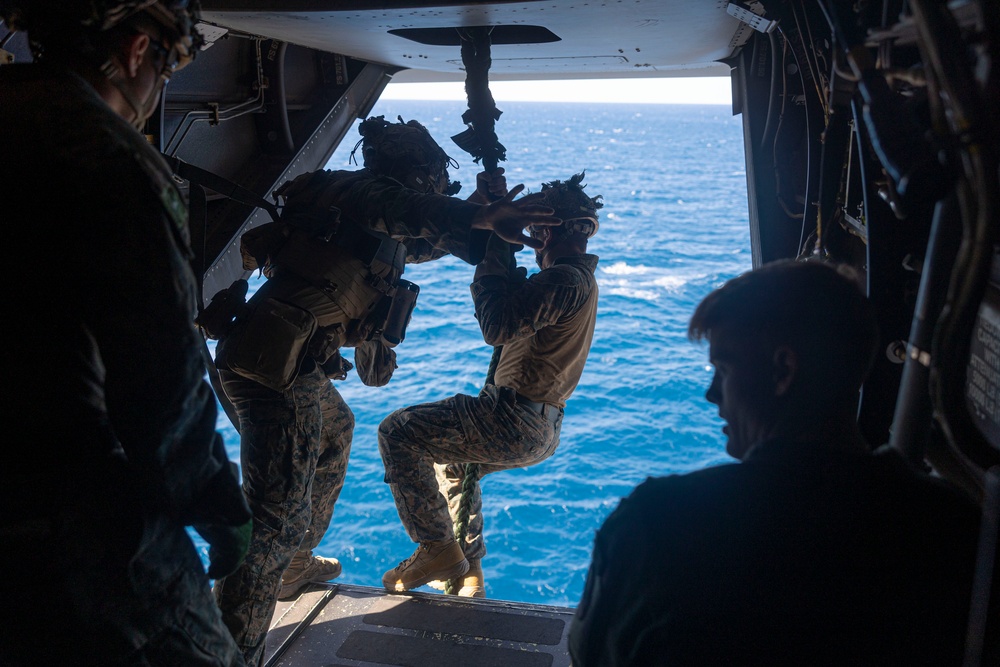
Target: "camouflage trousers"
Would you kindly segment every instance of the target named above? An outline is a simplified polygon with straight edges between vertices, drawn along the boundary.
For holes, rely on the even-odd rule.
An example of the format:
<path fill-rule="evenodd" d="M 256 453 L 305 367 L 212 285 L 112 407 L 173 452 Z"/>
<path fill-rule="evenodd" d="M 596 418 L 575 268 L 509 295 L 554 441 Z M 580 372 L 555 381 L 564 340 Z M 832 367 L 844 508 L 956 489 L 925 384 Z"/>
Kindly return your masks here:
<path fill-rule="evenodd" d="M 110 458 L 72 461 L 72 465 L 45 468 L 1 489 L 4 511 L 0 519 L 0 572 L 0 595 L 5 602 L 0 613 L 3 639 L 0 643 L 0 665 L 66 665 L 104 667 L 151 665 L 182 665 L 194 667 L 243 667 L 244 660 L 222 620 L 200 558 L 183 524 L 147 507 L 137 478 L 123 458 Z"/>
<path fill-rule="evenodd" d="M 288 390 L 280 393 L 225 369 L 220 371 L 223 386 L 239 417 L 240 424 L 243 489 L 253 513 L 253 529 L 247 557 L 237 572 L 216 582 L 215 592 L 224 620 L 251 667 L 263 663 L 265 639 L 275 609 L 282 576 L 296 551 L 313 550 L 326 534 L 346 473 L 354 425 L 353 413 L 321 369 L 308 362 L 309 369 L 304 369 Z"/>
<path fill-rule="evenodd" d="M 385 482 L 389 484 L 401 520 L 411 540 L 418 543 L 451 539 L 455 537 L 454 524 L 459 512 L 465 463 L 480 463 L 480 474 L 473 484 L 466 537 L 462 546 L 467 558 L 480 559 L 487 553 L 483 537 L 482 499 L 479 479 L 488 473 L 533 465 L 547 459 L 557 449 L 563 411 L 556 411 L 552 420 L 516 402 L 516 393 L 510 388 L 489 385 L 477 396 L 459 394 L 447 399 L 397 410 L 382 421 L 378 431 L 379 448 L 385 468 Z"/>

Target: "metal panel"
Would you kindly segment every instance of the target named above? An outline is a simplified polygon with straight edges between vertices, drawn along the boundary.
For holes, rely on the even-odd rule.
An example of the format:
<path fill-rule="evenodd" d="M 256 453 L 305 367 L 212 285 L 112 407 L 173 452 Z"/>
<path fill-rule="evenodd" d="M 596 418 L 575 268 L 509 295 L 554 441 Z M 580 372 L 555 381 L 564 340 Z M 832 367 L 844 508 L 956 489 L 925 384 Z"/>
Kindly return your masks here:
<path fill-rule="evenodd" d="M 417 592 L 391 594 L 379 588 L 348 585 L 314 585 L 293 602 L 279 603 L 267 641 L 265 667 L 365 667 L 379 665 L 475 665 L 485 667 L 570 667 L 566 640 L 574 609 L 568 608 Z"/>

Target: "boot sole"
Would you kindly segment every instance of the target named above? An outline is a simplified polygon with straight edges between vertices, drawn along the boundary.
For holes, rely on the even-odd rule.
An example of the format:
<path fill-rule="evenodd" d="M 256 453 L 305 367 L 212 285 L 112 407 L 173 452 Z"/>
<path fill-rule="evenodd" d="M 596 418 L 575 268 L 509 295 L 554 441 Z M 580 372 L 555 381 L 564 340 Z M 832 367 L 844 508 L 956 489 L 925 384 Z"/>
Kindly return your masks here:
<path fill-rule="evenodd" d="M 293 584 L 283 585 L 278 594 L 277 600 L 282 601 L 288 601 L 297 597 L 301 591 L 314 582 L 305 580 Z"/>
<path fill-rule="evenodd" d="M 461 597 L 468 597 L 485 598 L 485 591 L 484 587 L 478 586 L 462 586 L 458 592 L 457 595 Z M 437 590 L 445 591 L 447 588 L 447 582 L 440 580 L 431 580 L 427 585 Z"/>
<path fill-rule="evenodd" d="M 465 586 L 460 589 L 457 594 L 459 597 L 480 598 L 485 598 L 485 591 L 483 587 L 475 586 Z"/>
<path fill-rule="evenodd" d="M 405 592 L 424 585 L 435 580 L 439 580 L 446 581 L 450 579 L 465 575 L 469 569 L 469 565 L 468 560 L 464 559 L 446 570 L 434 572 L 429 575 L 408 583 L 397 583 L 391 587 L 383 582 L 386 589 L 392 592 Z"/>

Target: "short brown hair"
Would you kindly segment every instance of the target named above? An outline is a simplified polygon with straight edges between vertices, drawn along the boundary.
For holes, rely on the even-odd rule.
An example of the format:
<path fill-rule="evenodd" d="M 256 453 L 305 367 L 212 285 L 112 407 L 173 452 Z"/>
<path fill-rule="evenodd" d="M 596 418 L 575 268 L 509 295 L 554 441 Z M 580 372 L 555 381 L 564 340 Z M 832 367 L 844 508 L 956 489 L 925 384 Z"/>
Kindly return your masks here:
<path fill-rule="evenodd" d="M 846 396 L 860 388 L 872 366 L 878 344 L 878 328 L 873 306 L 862 291 L 855 270 L 849 266 L 811 261 L 779 260 L 733 278 L 707 296 L 697 307 L 689 322 L 688 335 L 692 341 L 710 340 L 714 331 L 725 330 L 728 336 L 740 337 L 744 345 L 769 351 L 780 345 L 787 345 L 798 353 L 811 380 L 819 380 L 831 397 Z"/>
<path fill-rule="evenodd" d="M 543 183 L 536 203 L 554 208 L 555 216 L 564 220 L 563 225 L 548 228 L 551 233 L 567 235 L 578 232 L 582 234 L 581 238 L 585 239 L 594 235 L 598 228 L 598 210 L 603 207 L 602 195 L 590 196 L 583 191 L 586 186 L 583 182 L 586 172 L 582 171 L 565 181 L 557 180 Z M 589 217 L 590 221 L 571 226 L 564 223 L 570 221 L 582 220 Z"/>

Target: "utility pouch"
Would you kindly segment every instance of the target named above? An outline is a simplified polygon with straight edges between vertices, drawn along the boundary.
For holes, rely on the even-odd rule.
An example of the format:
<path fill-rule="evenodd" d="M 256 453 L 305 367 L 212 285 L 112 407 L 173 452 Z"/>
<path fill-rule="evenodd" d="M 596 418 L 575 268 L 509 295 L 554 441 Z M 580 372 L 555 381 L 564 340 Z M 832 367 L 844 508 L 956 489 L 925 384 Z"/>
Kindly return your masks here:
<path fill-rule="evenodd" d="M 382 340 L 371 340 L 362 343 L 356 347 L 354 358 L 358 376 L 366 386 L 379 387 L 386 385 L 390 380 L 394 371 L 397 367 L 395 350 L 383 344 Z"/>
<path fill-rule="evenodd" d="M 310 312 L 294 305 L 271 298 L 267 298 L 254 305 L 248 318 L 235 327 L 229 336 L 218 345 L 216 361 L 220 366 L 277 391 L 286 391 L 296 378 L 307 354 L 310 340 L 316 330 L 316 319 Z"/>
<path fill-rule="evenodd" d="M 419 286 L 407 280 L 399 279 L 395 287 L 395 291 L 382 329 L 382 341 L 390 348 L 394 347 L 403 341 L 405 337 L 405 331 L 410 321 L 419 292 Z"/>

